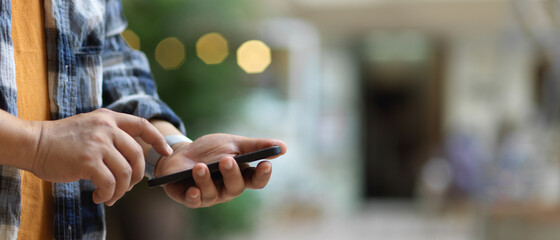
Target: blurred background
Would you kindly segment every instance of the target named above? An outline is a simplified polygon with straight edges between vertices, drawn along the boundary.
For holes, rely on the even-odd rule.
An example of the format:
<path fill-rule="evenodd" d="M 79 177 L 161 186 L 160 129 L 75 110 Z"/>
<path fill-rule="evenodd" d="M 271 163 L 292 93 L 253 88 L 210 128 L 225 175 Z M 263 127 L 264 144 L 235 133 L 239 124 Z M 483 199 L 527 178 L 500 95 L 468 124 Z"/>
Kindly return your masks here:
<path fill-rule="evenodd" d="M 290 148 L 285 156 L 273 161 L 273 177 L 264 191 L 249 190 L 231 202 L 204 209 L 187 209 L 167 198 L 161 188 L 150 189 L 142 182 L 114 206 L 107 208 L 108 239 L 515 239 L 558 239 L 560 235 L 560 30 L 560 0 L 203 0 L 124 0 L 124 9 L 130 25 L 123 35 L 132 48 L 143 50 L 149 58 L 160 95 L 185 121 L 189 137 L 194 139 L 208 133 L 224 132 L 254 137 L 270 137 L 285 140 Z"/>

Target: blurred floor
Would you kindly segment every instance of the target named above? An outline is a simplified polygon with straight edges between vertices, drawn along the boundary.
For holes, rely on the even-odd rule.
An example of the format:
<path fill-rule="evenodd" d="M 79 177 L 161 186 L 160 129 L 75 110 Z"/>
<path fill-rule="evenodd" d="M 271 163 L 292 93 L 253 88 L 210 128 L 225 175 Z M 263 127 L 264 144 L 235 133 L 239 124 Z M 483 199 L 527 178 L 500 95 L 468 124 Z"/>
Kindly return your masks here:
<path fill-rule="evenodd" d="M 427 239 L 464 240 L 477 239 L 475 215 L 466 211 L 434 215 L 420 211 L 417 204 L 398 202 L 370 202 L 350 216 L 325 218 L 314 221 L 307 220 L 277 221 L 265 221 L 251 234 L 229 238 L 229 240 L 255 239 L 288 239 L 292 240 L 301 239 L 309 240 L 342 239 L 348 240 L 359 239 L 382 239 L 387 240 L 396 239 L 420 240 Z"/>

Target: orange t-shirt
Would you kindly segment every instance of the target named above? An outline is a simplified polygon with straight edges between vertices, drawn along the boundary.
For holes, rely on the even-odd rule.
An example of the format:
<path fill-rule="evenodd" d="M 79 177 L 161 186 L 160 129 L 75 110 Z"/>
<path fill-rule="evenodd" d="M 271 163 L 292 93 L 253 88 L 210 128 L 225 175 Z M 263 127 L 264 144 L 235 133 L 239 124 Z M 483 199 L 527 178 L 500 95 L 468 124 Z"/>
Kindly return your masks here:
<path fill-rule="evenodd" d="M 20 119 L 39 121 L 50 120 L 47 74 L 46 53 L 44 26 L 44 11 L 43 0 L 13 0 L 12 5 L 12 38 L 14 46 L 14 57 L 16 68 L 17 100 L 18 114 Z M 21 171 L 21 199 L 22 209 L 18 236 L 19 240 L 36 239 L 53 239 L 54 233 L 54 204 L 52 190 L 52 183 L 41 180 L 31 173 L 26 171 Z"/>

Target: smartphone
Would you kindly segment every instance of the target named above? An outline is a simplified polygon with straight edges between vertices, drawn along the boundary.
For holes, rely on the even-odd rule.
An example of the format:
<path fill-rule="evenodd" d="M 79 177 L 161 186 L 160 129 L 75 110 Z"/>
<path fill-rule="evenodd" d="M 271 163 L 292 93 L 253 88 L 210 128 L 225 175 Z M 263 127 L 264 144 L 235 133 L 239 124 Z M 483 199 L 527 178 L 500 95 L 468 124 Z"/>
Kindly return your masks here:
<path fill-rule="evenodd" d="M 177 182 L 182 181 L 189 181 L 194 183 L 194 181 L 192 173 L 192 169 L 187 170 L 159 177 L 148 179 L 148 187 L 153 187 L 165 184 Z M 238 164 L 251 162 L 263 159 L 270 157 L 275 156 L 281 153 L 281 149 L 280 146 L 273 146 L 268 148 L 245 154 L 234 157 L 235 160 Z M 219 169 L 219 162 L 215 162 L 207 165 L 212 176 L 212 177 L 216 177 L 221 176 Z"/>

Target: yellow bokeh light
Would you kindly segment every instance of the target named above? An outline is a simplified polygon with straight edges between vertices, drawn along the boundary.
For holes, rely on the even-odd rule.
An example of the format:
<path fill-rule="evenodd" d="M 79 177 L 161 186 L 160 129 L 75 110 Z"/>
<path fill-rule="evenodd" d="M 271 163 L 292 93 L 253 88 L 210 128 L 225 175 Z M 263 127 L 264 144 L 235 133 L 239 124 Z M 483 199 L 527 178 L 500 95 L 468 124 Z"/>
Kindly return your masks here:
<path fill-rule="evenodd" d="M 246 72 L 250 74 L 254 74 L 263 72 L 271 63 L 271 50 L 266 44 L 261 41 L 257 40 L 251 40 L 244 43 L 238 48 L 237 53 L 237 61 L 239 66 Z"/>
<path fill-rule="evenodd" d="M 201 60 L 207 64 L 218 64 L 222 62 L 229 54 L 228 47 L 228 43 L 226 39 L 222 35 L 218 33 L 209 33 L 204 35 L 197 41 L 196 46 L 197 55 Z"/>
<path fill-rule="evenodd" d="M 156 60 L 163 68 L 167 70 L 171 70 L 179 68 L 183 63 L 185 59 L 185 48 L 183 44 L 177 38 L 173 37 L 168 38 L 164 39 L 157 45 L 155 52 L 155 56 Z"/>
<path fill-rule="evenodd" d="M 140 43 L 140 39 L 138 35 L 136 33 L 129 29 L 128 29 L 124 31 L 123 31 L 121 35 L 132 49 L 139 50 L 141 46 Z"/>

